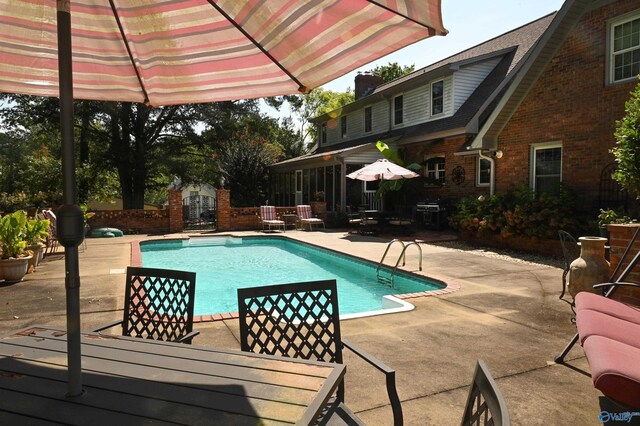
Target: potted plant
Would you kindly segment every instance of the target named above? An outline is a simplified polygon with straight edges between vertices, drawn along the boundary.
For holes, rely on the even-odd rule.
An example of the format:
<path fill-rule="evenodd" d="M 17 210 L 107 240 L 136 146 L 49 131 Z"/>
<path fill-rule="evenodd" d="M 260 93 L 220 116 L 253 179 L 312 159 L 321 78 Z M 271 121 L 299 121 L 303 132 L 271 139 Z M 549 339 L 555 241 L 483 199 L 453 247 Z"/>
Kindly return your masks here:
<path fill-rule="evenodd" d="M 26 249 L 33 252 L 33 256 L 29 263 L 29 268 L 33 267 L 34 271 L 42 259 L 44 252 L 45 245 L 44 243 L 48 237 L 48 233 L 47 231 L 50 225 L 50 221 L 45 219 L 41 219 L 34 217 L 27 220 L 25 230 L 24 238 L 27 244 Z"/>
<path fill-rule="evenodd" d="M 632 222 L 631 221 L 630 217 L 616 211 L 612 209 L 600 209 L 600 213 L 597 218 L 600 232 L 600 236 L 608 239 L 609 235 L 607 225 L 612 224 L 619 224 Z"/>
<path fill-rule="evenodd" d="M 0 220 L 0 242 L 2 245 L 2 257 L 0 260 L 0 276 L 8 283 L 21 281 L 24 276 L 27 272 L 29 259 L 33 256 L 25 254 L 26 245 L 25 235 L 27 216 L 24 211 L 20 210 L 4 216 Z"/>

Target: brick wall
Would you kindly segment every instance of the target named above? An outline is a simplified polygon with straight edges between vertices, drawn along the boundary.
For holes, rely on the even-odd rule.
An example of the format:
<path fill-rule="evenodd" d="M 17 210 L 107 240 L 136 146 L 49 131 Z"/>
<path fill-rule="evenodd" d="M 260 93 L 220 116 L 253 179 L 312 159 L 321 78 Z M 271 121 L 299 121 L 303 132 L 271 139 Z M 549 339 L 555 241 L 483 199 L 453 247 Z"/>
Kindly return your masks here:
<path fill-rule="evenodd" d="M 608 225 L 610 237 L 610 276 L 619 263 L 622 256 L 630 241 L 640 224 L 627 224 L 623 225 Z M 640 288 L 620 287 L 614 295 L 614 298 L 629 303 L 640 306 Z M 631 250 L 626 257 L 620 270 L 617 275 L 621 273 L 633 258 L 640 248 L 640 236 L 635 242 Z M 640 265 L 637 265 L 625 280 L 628 282 L 640 283 Z"/>
<path fill-rule="evenodd" d="M 245 207 L 239 208 L 230 206 L 230 191 L 225 189 L 218 189 L 216 193 L 217 223 L 217 231 L 227 231 L 256 230 L 263 229 L 259 217 L 259 207 Z M 276 207 L 276 212 L 279 218 L 284 214 L 296 213 L 295 207 Z"/>
<path fill-rule="evenodd" d="M 165 233 L 169 232 L 169 210 L 140 210 L 116 210 L 94 211 L 95 215 L 87 221 L 92 230 L 93 229 L 104 227 L 112 227 L 117 228 L 126 233 Z"/>
<path fill-rule="evenodd" d="M 587 207 L 591 207 L 598 194 L 600 175 L 603 168 L 614 160 L 609 151 L 615 144 L 613 134 L 616 121 L 624 115 L 624 104 L 635 85 L 635 81 L 610 85 L 605 84 L 607 20 L 636 9 L 640 6 L 636 0 L 621 0 L 586 13 L 552 60 L 500 135 L 498 145 L 505 157 L 497 161 L 496 190 L 501 192 L 514 187 L 521 182 L 530 183 L 530 144 L 561 141 L 563 149 L 562 166 L 563 183 L 578 193 Z"/>
<path fill-rule="evenodd" d="M 169 223 L 169 233 L 181 232 L 183 229 L 183 212 L 182 189 L 170 189 L 168 199 Z"/>
<path fill-rule="evenodd" d="M 485 195 L 489 195 L 489 187 L 476 187 L 476 180 L 477 156 L 473 155 L 455 155 L 466 142 L 466 135 L 459 136 L 440 140 L 411 145 L 404 147 L 405 164 L 418 163 L 422 163 L 427 156 L 444 154 L 445 158 L 445 182 L 444 186 L 428 186 L 424 188 L 424 199 L 440 199 L 454 202 L 463 197 Z M 464 181 L 457 184 L 453 181 L 452 171 L 460 166 L 464 172 Z"/>

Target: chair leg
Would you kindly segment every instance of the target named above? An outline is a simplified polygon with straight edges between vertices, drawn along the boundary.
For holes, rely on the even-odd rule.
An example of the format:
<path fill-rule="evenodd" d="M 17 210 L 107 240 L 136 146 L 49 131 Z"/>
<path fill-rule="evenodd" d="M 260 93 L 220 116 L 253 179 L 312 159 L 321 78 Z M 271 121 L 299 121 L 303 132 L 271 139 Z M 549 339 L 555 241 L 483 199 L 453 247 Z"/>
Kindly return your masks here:
<path fill-rule="evenodd" d="M 555 357 L 554 360 L 557 363 L 562 364 L 564 363 L 564 359 L 573 347 L 578 341 L 579 337 L 580 336 L 576 333 L 569 343 L 564 349 L 561 354 Z"/>

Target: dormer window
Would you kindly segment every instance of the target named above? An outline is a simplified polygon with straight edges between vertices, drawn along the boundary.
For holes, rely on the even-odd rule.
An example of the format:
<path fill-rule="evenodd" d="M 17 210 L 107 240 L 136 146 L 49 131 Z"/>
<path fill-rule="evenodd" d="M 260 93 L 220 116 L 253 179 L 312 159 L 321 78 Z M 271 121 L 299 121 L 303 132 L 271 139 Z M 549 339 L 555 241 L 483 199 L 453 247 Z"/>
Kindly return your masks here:
<path fill-rule="evenodd" d="M 394 98 L 394 125 L 398 125 L 403 123 L 403 97 L 404 96 L 400 95 Z"/>
<path fill-rule="evenodd" d="M 320 145 L 325 145 L 327 141 L 327 125 L 326 123 L 322 123 L 320 127 Z"/>
<path fill-rule="evenodd" d="M 364 110 L 364 132 L 367 133 L 372 131 L 372 107 L 366 107 Z"/>
<path fill-rule="evenodd" d="M 342 116 L 341 119 L 341 135 L 342 139 L 345 139 L 347 136 L 347 118 L 346 116 Z"/>
<path fill-rule="evenodd" d="M 431 115 L 435 115 L 443 113 L 444 109 L 444 81 L 442 80 L 431 83 Z"/>

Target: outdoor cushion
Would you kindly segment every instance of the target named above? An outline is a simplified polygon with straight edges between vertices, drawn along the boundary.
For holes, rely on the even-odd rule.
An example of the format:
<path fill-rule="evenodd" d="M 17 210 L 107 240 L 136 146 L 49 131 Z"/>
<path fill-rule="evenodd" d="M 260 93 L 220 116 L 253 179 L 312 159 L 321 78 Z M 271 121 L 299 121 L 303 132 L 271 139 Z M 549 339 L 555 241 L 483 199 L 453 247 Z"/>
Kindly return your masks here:
<path fill-rule="evenodd" d="M 312 211 L 310 205 L 298 205 L 296 206 L 298 217 L 302 220 L 312 219 Z"/>
<path fill-rule="evenodd" d="M 581 292 L 576 295 L 575 302 L 576 312 L 584 309 L 601 312 L 624 320 L 640 324 L 640 308 L 635 307 L 621 302 L 595 294 L 587 292 Z"/>
<path fill-rule="evenodd" d="M 615 340 L 640 349 L 640 324 L 623 320 L 597 311 L 582 309 L 576 316 L 576 322 L 581 344 L 585 342 L 593 336 L 604 336 L 610 339 Z"/>
<path fill-rule="evenodd" d="M 591 370 L 594 387 L 600 390 L 603 394 L 635 409 L 640 408 L 640 361 L 640 349 L 602 336 L 592 336 L 585 340 L 583 347 Z"/>

